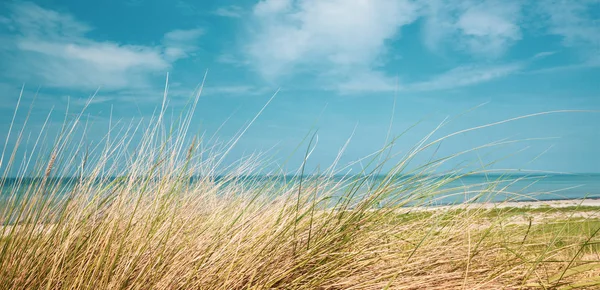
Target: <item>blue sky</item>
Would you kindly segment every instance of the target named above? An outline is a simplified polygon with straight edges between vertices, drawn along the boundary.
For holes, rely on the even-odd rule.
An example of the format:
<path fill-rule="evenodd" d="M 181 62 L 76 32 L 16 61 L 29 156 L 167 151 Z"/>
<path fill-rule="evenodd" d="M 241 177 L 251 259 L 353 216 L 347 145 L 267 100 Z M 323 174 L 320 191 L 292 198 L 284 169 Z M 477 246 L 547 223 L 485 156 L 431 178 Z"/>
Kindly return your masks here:
<path fill-rule="evenodd" d="M 176 109 L 183 105 L 208 71 L 206 84 L 192 128 L 212 133 L 227 120 L 218 137 L 224 140 L 230 138 L 255 115 L 276 90 L 281 91 L 231 153 L 232 160 L 249 152 L 269 150 L 275 158 L 284 159 L 315 124 L 320 139 L 309 164 L 325 166 L 333 160 L 348 138 L 353 136 L 342 161 L 350 162 L 381 148 L 386 138 L 393 110 L 392 134 L 398 134 L 417 122 L 423 121 L 397 143 L 397 152 L 404 152 L 446 118 L 459 115 L 481 104 L 485 105 L 462 115 L 441 130 L 436 136 L 521 115 L 554 110 L 600 110 L 600 0 L 529 0 L 454 1 L 450 0 L 369 0 L 155 1 L 145 0 L 111 1 L 47 1 L 2 1 L 0 7 L 0 131 L 5 136 L 21 87 L 25 83 L 23 102 L 30 102 L 38 91 L 31 127 L 40 127 L 50 108 L 54 108 L 51 126 L 60 124 L 68 99 L 71 111 L 76 111 L 99 87 L 99 91 L 88 110 L 94 119 L 91 137 L 104 135 L 112 108 L 112 119 L 148 118 L 160 104 L 167 71 L 169 76 L 169 104 Z M 525 141 L 468 156 L 476 159 L 484 156 L 489 161 L 520 151 L 495 167 L 570 172 L 600 172 L 600 113 L 565 113 L 534 117 L 467 134 L 461 134 L 443 144 L 439 154 L 449 154 L 504 138 L 514 139 L 556 137 L 550 140 Z M 297 155 L 291 164 L 298 164 L 302 157 Z"/>

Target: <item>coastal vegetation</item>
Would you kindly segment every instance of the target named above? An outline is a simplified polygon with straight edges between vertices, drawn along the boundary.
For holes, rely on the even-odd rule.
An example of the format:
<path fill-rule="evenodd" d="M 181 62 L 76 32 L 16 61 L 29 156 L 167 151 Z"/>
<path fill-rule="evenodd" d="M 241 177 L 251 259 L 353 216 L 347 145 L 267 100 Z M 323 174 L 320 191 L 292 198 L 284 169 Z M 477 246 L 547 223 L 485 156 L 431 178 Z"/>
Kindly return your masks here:
<path fill-rule="evenodd" d="M 22 159 L 17 156 L 28 131 L 11 126 L 15 148 L 5 149 L 0 166 L 4 175 L 0 185 L 3 189 L 0 210 L 0 288 L 5 289 L 592 289 L 600 287 L 600 218 L 596 207 L 582 204 L 569 207 L 521 207 L 517 205 L 502 207 L 502 203 L 478 203 L 475 197 L 456 207 L 433 207 L 432 202 L 442 197 L 472 189 L 448 187 L 451 182 L 476 172 L 457 169 L 439 173 L 440 165 L 467 152 L 442 157 L 434 156 L 425 164 L 411 164 L 415 157 L 451 137 L 460 138 L 456 133 L 433 139 L 433 131 L 397 160 L 392 149 L 397 139 L 391 139 L 385 147 L 361 160 L 365 169 L 357 174 L 341 175 L 349 165 L 335 163 L 321 170 L 309 171 L 305 161 L 292 176 L 287 172 L 263 171 L 268 156 L 252 154 L 232 163 L 224 161 L 247 127 L 229 142 L 219 143 L 203 135 L 193 136 L 188 133 L 193 112 L 198 100 L 197 94 L 179 117 L 166 123 L 164 102 L 159 112 L 148 124 L 128 124 L 113 128 L 100 145 L 91 148 L 75 133 L 82 125 L 80 116 L 65 123 L 57 136 L 46 139 L 41 131 Z M 474 195 L 482 197 L 506 192 L 501 177 L 491 178 Z M 314 134 L 309 134 L 300 150 L 307 161 L 314 145 Z M 8 184 L 9 172 L 18 172 L 17 176 Z M 485 146 L 498 146 L 512 141 L 502 141 Z"/>

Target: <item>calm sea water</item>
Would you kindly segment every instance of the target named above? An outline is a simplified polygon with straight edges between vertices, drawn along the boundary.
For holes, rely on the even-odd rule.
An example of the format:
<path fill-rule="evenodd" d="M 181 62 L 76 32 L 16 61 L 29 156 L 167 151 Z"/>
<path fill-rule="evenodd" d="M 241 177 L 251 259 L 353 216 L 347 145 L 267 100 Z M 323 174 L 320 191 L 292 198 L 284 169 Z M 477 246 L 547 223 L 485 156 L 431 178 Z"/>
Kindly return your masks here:
<path fill-rule="evenodd" d="M 564 175 L 535 175 L 527 176 L 521 175 L 499 176 L 491 176 L 475 175 L 462 177 L 452 181 L 437 189 L 443 191 L 442 195 L 432 198 L 431 202 L 437 204 L 447 204 L 458 203 L 478 197 L 477 201 L 503 201 L 507 200 L 516 201 L 547 200 L 576 199 L 584 198 L 595 199 L 600 199 L 600 174 L 586 174 Z M 2 181 L 4 185 L 0 192 L 0 203 L 8 197 L 8 193 L 14 188 L 15 179 Z M 73 180 L 58 180 L 59 183 L 72 184 Z M 69 185 L 64 186 L 64 192 L 68 191 Z M 378 178 L 370 180 L 376 183 Z M 24 183 L 34 182 L 34 179 Z M 486 190 L 492 185 L 492 190 Z M 416 190 L 422 187 L 417 186 Z"/>
<path fill-rule="evenodd" d="M 439 200 L 439 204 L 458 203 L 475 196 L 479 193 L 477 192 L 487 187 L 481 184 L 492 182 L 494 186 L 491 194 L 485 194 L 479 199 L 482 201 L 493 201 L 497 202 L 506 200 L 517 201 L 550 200 L 577 199 L 585 198 L 592 199 L 596 199 L 600 198 L 600 174 L 579 174 L 575 175 L 517 176 L 493 176 L 487 177 L 478 175 L 463 177 L 458 180 L 448 183 L 445 187 L 453 188 L 457 189 L 455 195 L 445 197 Z M 468 191 L 475 191 L 475 193 L 468 193 Z"/>

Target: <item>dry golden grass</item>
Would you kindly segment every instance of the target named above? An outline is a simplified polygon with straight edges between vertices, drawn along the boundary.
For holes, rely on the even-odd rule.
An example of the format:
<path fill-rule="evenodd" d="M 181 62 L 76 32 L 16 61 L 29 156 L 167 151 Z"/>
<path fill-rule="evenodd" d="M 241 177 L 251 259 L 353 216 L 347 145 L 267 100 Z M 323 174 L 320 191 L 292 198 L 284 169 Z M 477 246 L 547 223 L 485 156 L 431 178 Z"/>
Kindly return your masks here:
<path fill-rule="evenodd" d="M 258 172 L 258 155 L 228 168 L 220 178 L 215 178 L 228 151 L 238 140 L 233 140 L 224 150 L 217 150 L 201 138 L 191 140 L 186 135 L 192 113 L 183 114 L 177 126 L 164 126 L 162 112 L 146 130 L 141 141 L 130 151 L 132 138 L 107 138 L 104 147 L 90 150 L 73 141 L 75 122 L 61 131 L 46 162 L 41 156 L 31 164 L 41 176 L 32 180 L 18 179 L 0 210 L 0 288 L 5 289 L 503 289 L 577 287 L 592 289 L 600 286 L 599 220 L 589 219 L 559 218 L 538 223 L 509 224 L 511 214 L 474 206 L 469 210 L 446 210 L 406 213 L 406 206 L 421 206 L 424 198 L 446 194 L 442 186 L 452 179 L 437 179 L 428 174 L 448 158 L 441 158 L 410 171 L 405 168 L 414 156 L 444 139 L 428 142 L 429 135 L 392 169 L 384 178 L 374 182 L 389 148 L 384 149 L 370 157 L 375 169 L 344 180 L 335 179 L 335 164 L 317 177 L 306 177 L 303 166 L 295 176 L 284 180 L 282 175 L 257 178 L 238 178 Z M 54 177 L 70 172 L 81 173 L 66 185 Z M 15 159 L 13 152 L 4 167 L 9 169 Z M 489 191 L 499 190 L 490 183 Z"/>

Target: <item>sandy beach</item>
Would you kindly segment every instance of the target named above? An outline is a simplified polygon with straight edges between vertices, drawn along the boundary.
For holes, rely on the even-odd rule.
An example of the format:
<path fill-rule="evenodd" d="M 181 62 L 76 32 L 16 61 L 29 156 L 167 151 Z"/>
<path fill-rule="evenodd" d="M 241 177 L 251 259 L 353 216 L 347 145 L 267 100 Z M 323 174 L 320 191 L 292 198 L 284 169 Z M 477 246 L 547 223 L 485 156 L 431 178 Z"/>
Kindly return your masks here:
<path fill-rule="evenodd" d="M 423 207 L 418 207 L 419 209 L 424 210 L 456 209 L 467 209 L 484 208 L 488 209 L 501 208 L 530 208 L 534 209 L 539 208 L 555 208 L 580 207 L 599 207 L 600 211 L 600 199 L 570 199 L 566 200 L 555 200 L 533 201 L 521 201 L 499 202 L 472 203 L 468 203 L 452 205 L 433 206 Z"/>
<path fill-rule="evenodd" d="M 518 207 L 528 207 L 532 208 L 549 207 L 558 208 L 582 206 L 591 206 L 600 207 L 600 199 L 570 199 L 568 200 L 559 200 L 537 201 L 529 201 L 513 202 L 491 203 L 485 203 L 485 206 L 489 208 L 495 208 Z"/>

